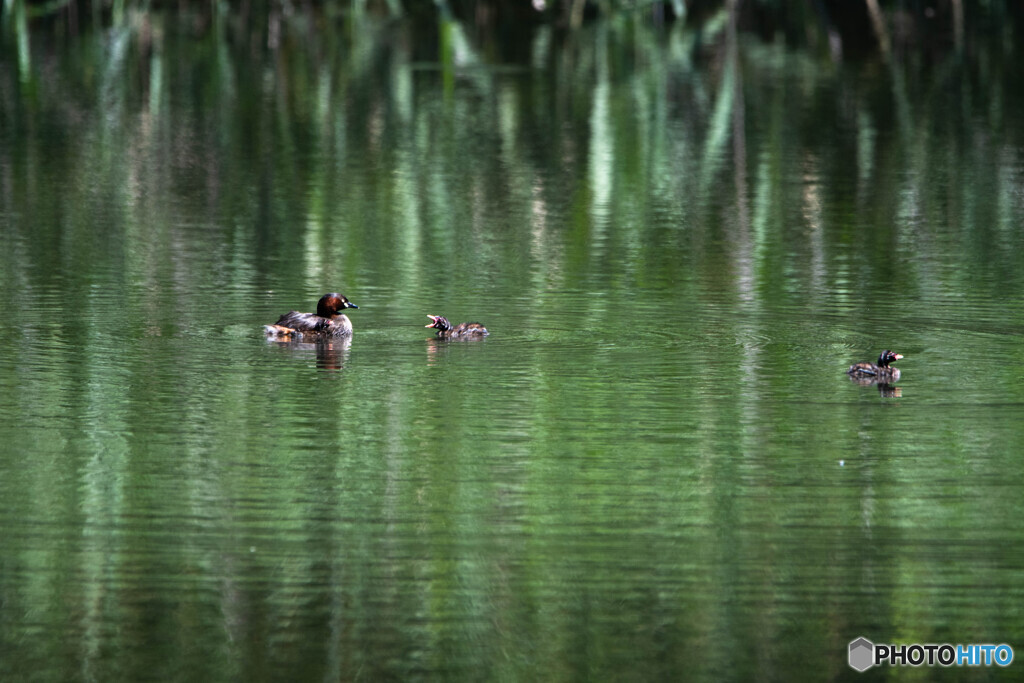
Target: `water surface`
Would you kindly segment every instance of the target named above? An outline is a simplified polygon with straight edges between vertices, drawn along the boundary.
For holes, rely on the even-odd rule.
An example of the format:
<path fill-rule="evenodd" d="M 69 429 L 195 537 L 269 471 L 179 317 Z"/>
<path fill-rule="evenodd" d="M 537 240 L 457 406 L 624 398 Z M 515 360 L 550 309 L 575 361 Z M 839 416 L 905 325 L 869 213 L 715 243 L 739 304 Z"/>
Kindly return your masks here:
<path fill-rule="evenodd" d="M 0 667 L 4 680 L 630 679 L 789 680 L 851 677 L 845 646 L 859 635 L 878 642 L 1024 643 L 1024 345 L 1020 59 L 1013 41 L 973 40 L 965 54 L 836 60 L 812 46 L 764 39 L 714 17 L 701 28 L 623 20 L 592 23 L 568 41 L 541 27 L 521 60 L 489 62 L 460 23 L 442 24 L 450 40 L 431 54 L 410 24 L 343 15 L 332 32 L 297 19 L 283 24 L 277 48 L 249 42 L 230 21 L 208 25 L 187 13 L 134 15 L 121 26 L 61 36 L 45 23 L 20 36 L 5 28 L 0 68 L 0 301 L 7 324 L 0 343 Z M 356 303 L 354 339 L 328 348 L 266 342 L 259 328 L 291 308 L 310 310 L 323 292 L 340 291 Z M 889 347 L 906 355 L 896 390 L 852 384 L 843 371 Z M 425 314 L 484 322 L 492 335 L 479 343 L 433 341 Z M 984 669 L 926 672 L 937 677 L 1013 675 Z"/>

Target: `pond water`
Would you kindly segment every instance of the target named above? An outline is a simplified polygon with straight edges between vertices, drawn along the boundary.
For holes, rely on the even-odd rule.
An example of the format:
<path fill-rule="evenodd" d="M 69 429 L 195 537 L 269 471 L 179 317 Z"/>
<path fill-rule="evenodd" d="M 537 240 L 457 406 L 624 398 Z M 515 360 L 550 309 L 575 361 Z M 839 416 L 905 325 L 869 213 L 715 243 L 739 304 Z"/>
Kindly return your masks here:
<path fill-rule="evenodd" d="M 935 54 L 837 59 L 824 48 L 738 30 L 723 16 L 663 27 L 625 18 L 591 23 L 571 37 L 541 26 L 511 59 L 481 53 L 466 26 L 444 21 L 425 44 L 411 23 L 357 15 L 279 18 L 269 47 L 229 19 L 182 14 L 129 15 L 120 26 L 66 33 L 47 23 L 3 31 L 0 65 L 0 360 L 0 678 L 6 680 L 759 679 L 846 678 L 849 641 L 1024 644 L 1024 117 L 1023 61 L 1012 33 Z M 313 345 L 268 343 L 260 326 L 333 290 L 356 302 L 352 343 Z M 855 384 L 844 369 L 889 347 L 905 355 L 895 387 Z M 437 342 L 425 328 L 427 313 L 486 324 L 492 335 L 479 342 Z M 1011 669 L 929 670 L 930 677 L 1011 675 Z"/>

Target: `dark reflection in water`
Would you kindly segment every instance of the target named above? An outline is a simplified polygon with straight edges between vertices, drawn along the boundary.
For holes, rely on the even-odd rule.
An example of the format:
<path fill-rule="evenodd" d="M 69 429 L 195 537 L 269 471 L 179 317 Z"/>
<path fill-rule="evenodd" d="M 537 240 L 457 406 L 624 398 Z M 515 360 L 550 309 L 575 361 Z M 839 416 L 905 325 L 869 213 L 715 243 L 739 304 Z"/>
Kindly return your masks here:
<path fill-rule="evenodd" d="M 902 397 L 902 388 L 883 382 L 879 382 L 877 386 L 879 392 L 882 397 L 891 398 L 897 398 Z"/>
<path fill-rule="evenodd" d="M 315 359 L 316 367 L 323 370 L 338 371 L 343 370 L 352 342 L 352 336 L 333 339 L 322 339 L 311 342 L 306 342 L 294 340 L 279 340 L 271 338 L 267 338 L 268 345 L 280 348 L 294 354 L 298 358 L 312 355 Z"/>
<path fill-rule="evenodd" d="M 896 386 L 892 383 L 888 381 L 882 381 L 876 378 L 850 376 L 849 379 L 852 383 L 866 387 L 876 387 L 880 395 L 885 398 L 897 398 L 902 397 L 902 388 Z"/>
<path fill-rule="evenodd" d="M 203 11 L 111 13 L 111 28 L 74 30 L 57 19 L 30 23 L 19 1 L 5 4 L 0 39 L 0 300 L 0 661 L 2 680 L 269 679 L 815 679 L 847 676 L 846 643 L 861 635 L 876 642 L 1021 643 L 1024 576 L 1024 279 L 1021 67 L 1014 10 L 999 21 L 997 2 L 965 13 L 958 30 L 917 53 L 903 6 L 864 28 L 873 52 L 822 13 L 772 39 L 745 32 L 745 18 L 716 11 L 670 25 L 622 14 L 570 34 L 539 25 L 512 66 L 495 63 L 475 24 L 380 21 L 370 13 L 298 9 L 213 18 Z M 260 330 L 290 305 L 338 290 L 360 302 L 353 338 L 316 344 L 266 342 Z M 891 344 L 907 353 L 898 385 L 851 386 L 843 371 L 866 350 Z M 466 344 L 426 338 L 423 313 L 444 310 L 454 320 L 484 320 L 492 336 Z M 916 676 L 988 678 L 990 669 L 916 670 Z"/>

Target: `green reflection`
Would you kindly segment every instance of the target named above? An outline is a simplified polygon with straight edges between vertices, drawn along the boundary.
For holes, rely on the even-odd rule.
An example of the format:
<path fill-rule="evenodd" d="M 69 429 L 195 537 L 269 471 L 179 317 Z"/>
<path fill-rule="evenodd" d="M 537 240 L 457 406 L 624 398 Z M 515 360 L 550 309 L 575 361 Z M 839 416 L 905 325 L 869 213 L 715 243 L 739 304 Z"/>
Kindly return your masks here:
<path fill-rule="evenodd" d="M 919 54 L 891 30 L 886 52 L 858 52 L 841 19 L 796 12 L 802 31 L 752 32 L 736 4 L 668 25 L 616 11 L 612 2 L 573 31 L 539 25 L 519 51 L 489 35 L 487 12 L 468 22 L 456 7 L 431 22 L 395 20 L 369 3 L 309 10 L 274 4 L 247 14 L 227 6 L 146 12 L 130 2 L 98 6 L 93 24 L 57 10 L 33 24 L 18 1 L 5 4 L 0 66 L 0 296 L 8 321 L 0 367 L 0 673 L 4 679 L 389 678 L 804 678 L 804 671 L 841 676 L 852 637 L 927 642 L 1020 642 L 1021 518 L 1022 207 L 1015 24 L 990 41 L 982 12 L 956 19 L 963 36 Z M 352 345 L 331 349 L 265 344 L 259 326 L 334 289 L 358 301 Z M 891 346 L 906 354 L 899 395 L 849 383 L 842 370 Z M 423 327 L 427 313 L 486 323 L 493 335 L 481 343 L 436 343 Z M 916 19 L 881 5 L 887 26 Z"/>

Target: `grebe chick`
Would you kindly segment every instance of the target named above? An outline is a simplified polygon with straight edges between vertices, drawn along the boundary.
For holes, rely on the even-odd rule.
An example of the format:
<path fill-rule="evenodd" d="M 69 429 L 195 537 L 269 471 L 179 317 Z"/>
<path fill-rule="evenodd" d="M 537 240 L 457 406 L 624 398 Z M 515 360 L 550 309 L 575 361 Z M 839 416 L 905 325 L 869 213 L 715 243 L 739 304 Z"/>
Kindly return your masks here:
<path fill-rule="evenodd" d="M 468 323 L 464 323 L 454 326 L 443 316 L 439 316 L 427 315 L 433 322 L 425 326 L 427 328 L 433 328 L 437 329 L 437 339 L 468 339 L 481 338 L 489 335 L 488 331 L 482 324 L 474 322 Z"/>

